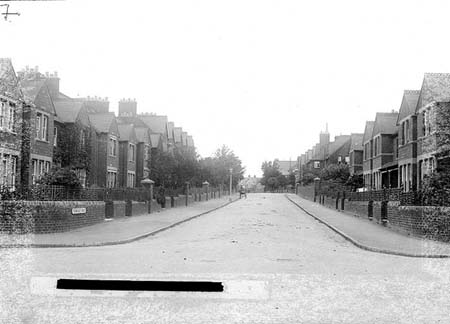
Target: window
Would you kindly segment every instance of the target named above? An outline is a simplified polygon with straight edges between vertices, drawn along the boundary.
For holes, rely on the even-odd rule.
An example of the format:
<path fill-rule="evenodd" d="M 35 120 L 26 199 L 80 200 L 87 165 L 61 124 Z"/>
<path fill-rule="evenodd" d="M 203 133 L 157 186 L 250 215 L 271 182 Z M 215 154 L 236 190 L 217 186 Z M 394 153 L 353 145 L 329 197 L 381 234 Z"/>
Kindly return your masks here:
<path fill-rule="evenodd" d="M 147 167 L 147 163 L 145 162 L 150 161 L 150 149 L 149 145 L 145 145 L 144 150 L 145 154 L 144 152 L 144 166 Z"/>
<path fill-rule="evenodd" d="M 84 169 L 76 169 L 75 172 L 80 182 L 82 187 L 85 188 L 86 186 L 86 170 Z"/>
<path fill-rule="evenodd" d="M 426 126 L 425 122 L 426 118 L 425 115 L 426 115 L 425 110 L 422 114 L 422 136 L 424 136 L 426 132 Z"/>
<path fill-rule="evenodd" d="M 320 168 L 320 161 L 314 161 L 314 168 L 317 168 L 315 169 Z"/>
<path fill-rule="evenodd" d="M 86 143 L 86 139 L 85 132 L 86 131 L 82 130 L 80 132 L 80 138 L 79 143 L 80 141 L 80 147 L 82 148 L 84 147 Z"/>
<path fill-rule="evenodd" d="M 109 155 L 115 157 L 117 154 L 117 139 L 114 137 L 110 137 L 109 142 Z"/>
<path fill-rule="evenodd" d="M 49 172 L 50 170 L 51 165 L 50 161 L 41 160 L 37 159 L 32 159 L 32 183 L 35 184 L 44 174 Z"/>
<path fill-rule="evenodd" d="M 12 132 L 14 131 L 15 115 L 15 105 L 5 100 L 1 100 L 0 103 L 0 129 L 5 130 Z"/>
<path fill-rule="evenodd" d="M 342 156 L 338 156 L 338 163 L 341 163 L 342 161 Z"/>
<path fill-rule="evenodd" d="M 129 156 L 129 160 L 130 162 L 134 162 L 135 160 L 135 145 L 133 144 L 129 144 L 129 153 L 128 151 Z"/>
<path fill-rule="evenodd" d="M 127 174 L 127 187 L 135 187 L 135 173 L 130 171 Z"/>
<path fill-rule="evenodd" d="M 17 161 L 18 157 L 14 155 L 8 154 L 0 154 L 0 187 L 5 186 L 11 188 L 15 188 L 16 180 L 17 165 Z"/>
<path fill-rule="evenodd" d="M 117 171 L 113 170 L 108 170 L 107 175 L 107 184 L 106 184 L 108 188 L 112 188 L 116 187 L 117 183 Z"/>
<path fill-rule="evenodd" d="M 431 112 L 430 108 L 424 111 L 424 126 L 425 130 L 424 131 L 424 135 L 427 136 L 431 134 L 432 130 Z"/>
<path fill-rule="evenodd" d="M 58 135 L 57 131 L 57 127 L 54 127 L 54 131 L 53 144 L 56 148 L 57 145 L 57 135 Z"/>
<path fill-rule="evenodd" d="M 44 141 L 48 141 L 48 127 L 49 117 L 46 115 L 38 112 L 36 115 L 36 139 L 38 139 Z"/>
<path fill-rule="evenodd" d="M 349 164 L 350 160 L 350 158 L 351 157 L 347 156 L 345 158 L 345 163 L 348 164 Z"/>
<path fill-rule="evenodd" d="M 405 143 L 408 143 L 410 140 L 410 129 L 409 120 L 406 120 L 405 123 L 406 127 L 405 125 Z"/>

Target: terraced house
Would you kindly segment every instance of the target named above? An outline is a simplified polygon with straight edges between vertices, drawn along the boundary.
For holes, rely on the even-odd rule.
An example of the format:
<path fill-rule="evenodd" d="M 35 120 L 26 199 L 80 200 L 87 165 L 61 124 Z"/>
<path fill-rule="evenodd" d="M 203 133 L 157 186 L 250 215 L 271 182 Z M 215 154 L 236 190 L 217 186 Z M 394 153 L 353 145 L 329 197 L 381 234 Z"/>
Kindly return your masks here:
<path fill-rule="evenodd" d="M 51 76 L 47 72 L 46 76 L 40 73 L 37 67 L 33 69 L 28 68 L 18 73 L 25 102 L 23 109 L 23 133 L 22 150 L 21 154 L 22 158 L 21 179 L 22 185 L 27 186 L 34 185 L 44 174 L 49 172 L 53 164 L 53 153 L 57 140 L 57 133 L 54 122 L 56 114 L 55 108 L 50 93 L 48 86 L 48 81 Z"/>
<path fill-rule="evenodd" d="M 417 181 L 420 187 L 425 177 L 441 167 L 449 168 L 449 145 L 448 141 L 450 120 L 450 74 L 446 73 L 425 73 L 415 112 L 417 116 Z"/>
<path fill-rule="evenodd" d="M 399 186 L 405 190 L 403 191 L 417 190 L 417 117 L 415 112 L 420 92 L 419 90 L 405 90 L 403 96 L 401 105 L 396 123 L 399 129 L 398 136 L 398 158 L 399 180 Z"/>
<path fill-rule="evenodd" d="M 14 190 L 18 184 L 20 177 L 20 172 L 22 136 L 22 120 L 23 98 L 18 79 L 10 59 L 4 58 L 0 58 L 0 187 L 5 186 Z"/>

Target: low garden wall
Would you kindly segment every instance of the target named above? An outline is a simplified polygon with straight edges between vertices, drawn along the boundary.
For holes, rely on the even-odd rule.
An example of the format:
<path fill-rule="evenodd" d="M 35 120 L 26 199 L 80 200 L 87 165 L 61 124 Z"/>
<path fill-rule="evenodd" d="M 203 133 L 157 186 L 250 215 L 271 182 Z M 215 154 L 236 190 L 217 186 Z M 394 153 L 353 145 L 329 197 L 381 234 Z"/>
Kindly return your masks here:
<path fill-rule="evenodd" d="M 344 211 L 353 215 L 371 220 L 377 223 L 382 224 L 396 231 L 406 234 L 436 240 L 450 242 L 450 207 L 412 206 L 401 206 L 398 201 L 370 201 L 352 201 L 345 198 L 343 207 L 341 198 L 338 203 L 338 209 Z M 317 196 L 316 203 L 320 203 L 329 208 L 336 209 L 336 199 L 325 196 Z M 304 198 L 313 201 L 313 187 L 299 187 L 298 194 Z"/>
<path fill-rule="evenodd" d="M 105 218 L 105 203 L 97 201 L 4 201 L 0 203 L 0 231 L 10 233 L 48 233 L 63 232 L 78 228 L 103 222 Z"/>
<path fill-rule="evenodd" d="M 126 201 L 109 201 L 105 202 L 101 201 L 0 201 L 0 233 L 52 233 L 69 231 L 78 228 L 103 222 L 107 218 L 118 218 L 122 217 L 148 214 L 148 202 Z M 186 196 L 181 195 L 178 197 L 173 197 L 173 207 L 170 196 L 166 198 L 166 208 L 175 208 L 186 207 Z M 163 208 L 154 200 L 152 200 L 151 207 L 151 213 L 159 212 Z M 206 193 L 197 194 L 197 201 L 207 201 Z M 194 195 L 189 195 L 188 200 L 188 205 L 192 205 L 196 200 Z M 208 198 L 209 199 L 219 198 L 219 194 L 210 192 Z"/>

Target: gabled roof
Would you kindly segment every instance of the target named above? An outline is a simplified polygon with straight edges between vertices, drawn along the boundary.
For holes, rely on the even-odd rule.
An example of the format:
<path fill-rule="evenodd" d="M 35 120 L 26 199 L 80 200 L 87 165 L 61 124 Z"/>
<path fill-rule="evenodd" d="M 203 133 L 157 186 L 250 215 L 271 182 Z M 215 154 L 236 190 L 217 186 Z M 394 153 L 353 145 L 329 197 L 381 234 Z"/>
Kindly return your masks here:
<path fill-rule="evenodd" d="M 112 123 L 116 123 L 115 118 L 116 118 L 114 113 L 113 112 L 109 112 L 107 113 L 89 114 L 89 118 L 92 125 L 93 125 L 97 132 L 102 133 L 109 133 L 111 128 Z"/>
<path fill-rule="evenodd" d="M 375 121 L 366 121 L 364 134 L 363 137 L 363 144 L 368 141 L 372 138 L 372 134 Z"/>
<path fill-rule="evenodd" d="M 177 143 L 182 143 L 182 128 L 180 127 L 174 127 L 174 142 Z"/>
<path fill-rule="evenodd" d="M 372 137 L 373 137 L 379 134 L 390 134 L 390 135 L 394 134 L 398 132 L 397 122 L 398 114 L 397 112 L 386 113 L 382 113 L 378 112 L 376 115 L 375 121 L 372 133 Z"/>
<path fill-rule="evenodd" d="M 276 160 L 277 163 L 279 167 L 279 171 L 284 175 L 289 175 L 290 171 L 291 171 L 296 168 L 297 164 L 295 160 L 293 161 L 282 161 Z"/>
<path fill-rule="evenodd" d="M 22 94 L 21 90 L 19 86 L 19 81 L 13 67 L 11 60 L 8 58 L 0 58 L 0 94 L 6 95 L 12 99 L 18 100 L 22 98 Z"/>
<path fill-rule="evenodd" d="M 118 127 L 119 133 L 119 137 L 120 135 L 119 141 L 123 141 L 136 142 L 136 136 L 135 131 L 133 125 L 127 124 L 119 124 Z"/>
<path fill-rule="evenodd" d="M 173 138 L 173 129 L 175 126 L 174 127 L 174 122 L 168 122 L 167 126 L 168 130 L 168 139 L 172 140 Z"/>
<path fill-rule="evenodd" d="M 182 144 L 185 146 L 187 146 L 187 132 L 182 132 Z"/>
<path fill-rule="evenodd" d="M 138 117 L 128 116 L 130 117 L 119 116 L 121 117 L 117 117 L 117 120 L 118 124 L 131 124 L 135 126 L 136 127 L 144 127 L 148 128 L 147 124 L 139 118 Z"/>
<path fill-rule="evenodd" d="M 151 147 L 154 148 L 158 148 L 160 145 L 161 134 L 157 133 L 151 133 L 150 135 L 151 143 Z"/>
<path fill-rule="evenodd" d="M 38 79 L 36 80 L 21 80 L 20 83 L 20 87 L 21 87 L 24 99 L 33 102 L 36 100 L 39 93 L 44 86 L 46 86 L 46 80 L 44 79 Z"/>
<path fill-rule="evenodd" d="M 52 114 L 56 114 L 56 110 L 47 85 L 47 80 L 43 78 L 37 78 L 31 79 L 20 79 L 20 86 L 22 90 L 24 101 L 33 103 L 37 108 L 42 109 Z"/>
<path fill-rule="evenodd" d="M 350 151 L 364 150 L 363 149 L 363 140 L 364 134 L 360 133 L 353 133 L 351 134 L 351 138 Z"/>
<path fill-rule="evenodd" d="M 54 101 L 55 110 L 58 117 L 58 118 L 61 122 L 72 123 L 76 121 L 81 109 L 83 105 L 83 103 L 79 101 L 68 99 L 70 100 L 60 100 Z"/>
<path fill-rule="evenodd" d="M 399 112 L 397 121 L 397 125 L 398 125 L 400 121 L 409 116 L 415 114 L 415 112 L 420 94 L 420 90 L 404 90 L 402 101 Z"/>
<path fill-rule="evenodd" d="M 137 140 L 138 142 L 149 143 L 150 143 L 149 127 L 135 127 L 135 131 Z"/>
<path fill-rule="evenodd" d="M 446 102 L 450 101 L 450 73 L 425 73 L 416 109 L 416 113 L 421 107 L 425 106 L 434 101 L 439 102 Z"/>
<path fill-rule="evenodd" d="M 163 136 L 167 136 L 167 126 L 168 120 L 167 116 L 149 115 L 138 115 L 138 116 L 152 131 L 153 132 L 163 134 Z"/>
<path fill-rule="evenodd" d="M 193 137 L 190 135 L 188 135 L 187 138 L 187 146 L 189 147 L 193 147 L 195 146 L 194 143 Z"/>
<path fill-rule="evenodd" d="M 318 142 L 313 148 L 313 155 L 312 159 L 317 160 L 323 160 L 324 158 L 322 153 L 320 149 L 320 145 Z"/>
<path fill-rule="evenodd" d="M 338 150 L 349 141 L 350 141 L 351 137 L 350 135 L 340 135 L 335 137 L 335 141 L 331 142 L 328 146 L 328 156 L 330 156 Z"/>

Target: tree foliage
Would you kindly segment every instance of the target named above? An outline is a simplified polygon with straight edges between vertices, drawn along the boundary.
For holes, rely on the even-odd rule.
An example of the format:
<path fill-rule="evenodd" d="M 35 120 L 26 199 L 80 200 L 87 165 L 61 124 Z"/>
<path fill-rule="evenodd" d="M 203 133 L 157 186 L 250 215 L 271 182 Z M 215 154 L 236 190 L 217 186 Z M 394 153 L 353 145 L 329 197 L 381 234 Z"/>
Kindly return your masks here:
<path fill-rule="evenodd" d="M 263 172 L 263 176 L 261 180 L 261 184 L 265 186 L 265 191 L 273 191 L 281 188 L 285 188 L 289 182 L 287 178 L 279 171 L 279 166 L 277 161 L 271 162 L 273 161 L 263 161 L 261 168 Z M 294 177 L 294 183 L 295 181 L 295 175 Z"/>
<path fill-rule="evenodd" d="M 237 184 L 243 177 L 245 170 L 240 159 L 235 154 L 232 150 L 225 145 L 224 145 L 216 150 L 212 157 L 208 157 L 200 160 L 200 168 L 201 170 L 200 181 L 208 181 L 212 186 L 224 185 L 229 186 L 230 170 L 232 168 L 232 180 L 233 184 Z"/>
<path fill-rule="evenodd" d="M 244 168 L 239 158 L 235 155 L 233 151 L 226 146 L 222 146 L 221 148 L 217 149 L 213 156 L 200 159 L 193 149 L 184 147 L 178 147 L 174 148 L 173 152 L 162 152 L 158 150 L 151 153 L 150 178 L 155 181 L 155 186 L 163 186 L 173 188 L 182 188 L 187 181 L 193 186 L 200 187 L 205 180 L 213 186 L 224 185 L 229 185 L 230 168 L 232 168 L 232 180 L 235 185 L 243 178 Z"/>
<path fill-rule="evenodd" d="M 67 167 L 63 168 L 54 167 L 49 173 L 45 173 L 37 182 L 38 184 L 56 186 L 63 186 L 70 189 L 77 189 L 81 188 L 81 184 L 75 172 Z"/>
<path fill-rule="evenodd" d="M 338 182 L 343 184 L 346 183 L 350 175 L 349 171 L 349 167 L 348 164 L 330 164 L 325 168 L 321 170 L 320 174 L 320 178 L 323 180 L 330 180 Z"/>

